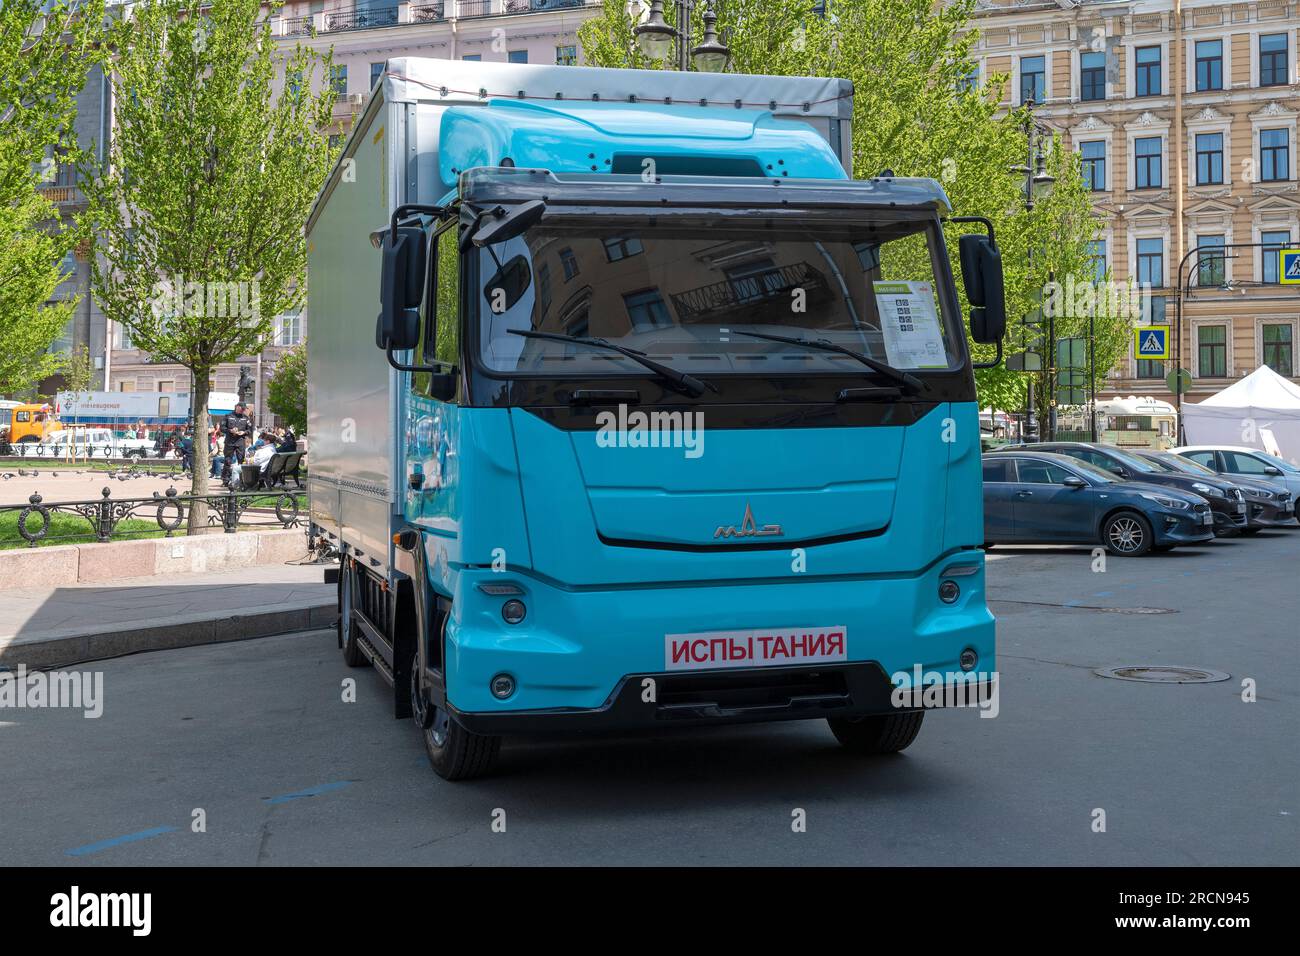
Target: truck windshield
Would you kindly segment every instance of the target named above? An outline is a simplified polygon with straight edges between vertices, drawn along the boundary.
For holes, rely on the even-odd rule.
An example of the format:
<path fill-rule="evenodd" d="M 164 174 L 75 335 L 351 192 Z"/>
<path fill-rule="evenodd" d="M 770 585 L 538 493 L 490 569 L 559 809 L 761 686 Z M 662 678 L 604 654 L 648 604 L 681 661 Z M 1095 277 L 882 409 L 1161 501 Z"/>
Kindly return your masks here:
<path fill-rule="evenodd" d="M 625 355 L 576 343 L 518 336 L 512 330 L 531 330 L 602 339 L 632 349 L 689 374 L 809 375 L 818 373 L 873 374 L 851 356 L 735 334 L 742 331 L 827 340 L 906 371 L 945 370 L 961 364 L 960 326 L 943 291 L 949 275 L 935 224 L 926 221 L 866 220 L 843 223 L 814 223 L 720 214 L 696 218 L 623 216 L 548 219 L 519 238 L 479 252 L 478 324 L 481 355 L 488 369 L 504 373 L 548 376 L 644 374 L 644 369 Z"/>

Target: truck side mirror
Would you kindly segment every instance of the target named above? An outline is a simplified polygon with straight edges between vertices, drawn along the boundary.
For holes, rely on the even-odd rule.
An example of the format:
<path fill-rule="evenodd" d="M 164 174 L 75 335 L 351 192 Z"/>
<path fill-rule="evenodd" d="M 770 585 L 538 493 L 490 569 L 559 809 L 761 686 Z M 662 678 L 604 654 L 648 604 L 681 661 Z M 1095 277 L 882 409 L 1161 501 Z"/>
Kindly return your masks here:
<path fill-rule="evenodd" d="M 970 322 L 972 339 L 979 344 L 992 344 L 1000 342 L 1006 329 L 1005 293 L 1000 252 L 991 238 L 980 234 L 964 234 L 959 239 L 959 253 L 965 290 L 971 307 Z"/>
<path fill-rule="evenodd" d="M 382 246 L 380 311 L 376 327 L 376 345 L 382 349 L 399 351 L 411 349 L 418 345 L 420 328 L 419 308 L 424 291 L 427 256 L 427 237 L 424 230 L 418 227 L 399 227 L 395 234 L 390 230 L 385 233 Z"/>
<path fill-rule="evenodd" d="M 538 223 L 546 212 L 546 203 L 541 200 L 528 200 L 508 210 L 500 206 L 489 211 L 481 220 L 471 239 L 475 247 L 493 246 L 519 236 Z"/>

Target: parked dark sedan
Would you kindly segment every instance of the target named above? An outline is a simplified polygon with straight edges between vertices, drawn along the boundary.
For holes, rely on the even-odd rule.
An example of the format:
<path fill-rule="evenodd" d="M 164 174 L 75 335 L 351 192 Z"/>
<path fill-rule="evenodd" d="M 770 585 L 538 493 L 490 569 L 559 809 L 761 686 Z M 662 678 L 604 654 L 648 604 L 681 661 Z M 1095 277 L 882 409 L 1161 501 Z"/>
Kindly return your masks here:
<path fill-rule="evenodd" d="M 1144 459 L 1135 452 L 1108 444 L 1073 442 L 1053 442 L 1015 446 L 1019 448 L 1065 454 L 1108 471 L 1122 479 L 1172 487 L 1201 496 L 1208 501 L 1214 516 L 1214 530 L 1217 535 L 1237 534 L 1247 526 L 1247 508 L 1244 495 L 1229 479 L 1213 475 L 1202 477 L 1166 470 Z"/>
<path fill-rule="evenodd" d="M 1180 545 L 1201 543 L 1214 539 L 1213 515 L 1205 498 L 1172 487 L 1119 480 L 1114 474 L 1068 456 L 1013 448 L 983 455 L 985 544 L 1014 543 L 1059 543 L 1102 544 L 1115 555 L 1135 556 Z"/>
<path fill-rule="evenodd" d="M 1231 475 L 1231 483 L 1242 490 L 1247 506 L 1247 523 L 1240 533 L 1252 536 L 1264 528 L 1294 526 L 1296 516 L 1290 492 L 1268 482 L 1242 475 Z M 1220 475 L 1195 461 L 1171 452 L 1140 452 L 1141 457 L 1150 461 L 1162 469 L 1220 481 L 1226 480 L 1229 476 Z"/>

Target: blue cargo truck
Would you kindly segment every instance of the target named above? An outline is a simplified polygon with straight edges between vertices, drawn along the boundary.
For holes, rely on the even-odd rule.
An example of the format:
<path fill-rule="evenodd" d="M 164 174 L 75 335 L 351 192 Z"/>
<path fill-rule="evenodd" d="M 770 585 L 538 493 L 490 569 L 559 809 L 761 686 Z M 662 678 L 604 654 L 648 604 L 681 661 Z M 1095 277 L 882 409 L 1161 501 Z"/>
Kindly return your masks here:
<path fill-rule="evenodd" d="M 395 716 L 415 719 L 435 771 L 449 780 L 476 776 L 493 765 L 503 736 L 825 717 L 840 742 L 858 753 L 898 752 L 914 740 L 925 712 L 918 692 L 923 674 L 990 685 L 995 663 L 994 622 L 985 603 L 979 427 L 974 375 L 942 223 L 972 222 L 958 249 L 973 339 L 999 345 L 1005 323 L 1000 256 L 987 221 L 953 218 L 943 189 L 934 180 L 848 177 L 852 86 L 843 80 L 487 64 L 412 58 L 390 59 L 308 221 L 311 534 L 340 555 L 338 640 L 348 665 L 373 665 L 392 687 Z"/>

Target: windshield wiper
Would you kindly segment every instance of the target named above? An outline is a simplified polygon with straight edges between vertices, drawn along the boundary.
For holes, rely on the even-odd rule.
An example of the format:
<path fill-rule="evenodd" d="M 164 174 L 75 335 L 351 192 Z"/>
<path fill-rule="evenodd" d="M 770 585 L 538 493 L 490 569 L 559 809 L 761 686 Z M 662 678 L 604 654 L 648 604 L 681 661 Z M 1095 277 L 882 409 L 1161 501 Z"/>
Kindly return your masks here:
<path fill-rule="evenodd" d="M 852 358 L 897 384 L 912 395 L 929 388 L 923 381 L 910 374 L 864 354 L 822 339 L 815 340 L 764 333 L 744 331 L 731 328 L 728 333 L 753 337 L 778 342 L 838 353 Z"/>
<path fill-rule="evenodd" d="M 707 389 L 717 393 L 718 389 L 711 384 L 649 358 L 642 352 L 612 343 L 602 338 L 577 336 L 565 334 L 530 330 L 519 330 L 511 329 L 509 333 L 526 337 L 573 343 L 598 348 L 603 348 L 620 353 L 643 366 L 668 382 L 675 388 L 693 397 L 698 397 Z"/>

